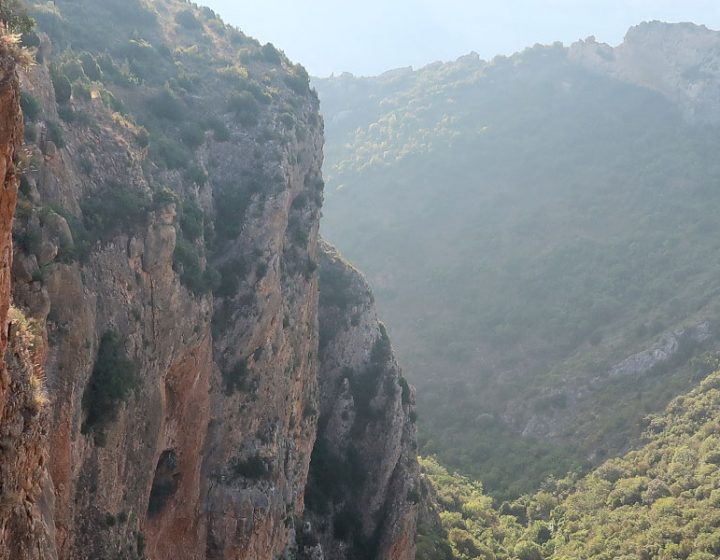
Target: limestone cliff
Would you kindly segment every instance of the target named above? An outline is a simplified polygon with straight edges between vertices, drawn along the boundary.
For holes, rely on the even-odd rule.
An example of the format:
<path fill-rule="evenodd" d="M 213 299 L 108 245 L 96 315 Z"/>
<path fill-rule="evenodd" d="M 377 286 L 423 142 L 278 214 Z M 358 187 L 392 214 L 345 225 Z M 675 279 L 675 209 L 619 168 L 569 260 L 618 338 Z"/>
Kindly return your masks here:
<path fill-rule="evenodd" d="M 316 558 L 311 554 L 321 548 L 326 559 L 377 558 L 411 560 L 415 553 L 414 538 L 420 497 L 419 470 L 416 456 L 414 396 L 395 360 L 385 327 L 378 321 L 373 297 L 364 278 L 330 247 L 323 245 L 320 263 L 320 417 L 317 442 L 313 451 L 307 499 L 308 511 L 300 540 L 302 558 Z"/>
<path fill-rule="evenodd" d="M 9 558 L 254 559 L 293 556 L 298 525 L 304 516 L 306 486 L 321 413 L 328 419 L 346 398 L 335 390 L 338 367 L 370 367 L 379 339 L 385 349 L 373 392 L 364 395 L 355 447 L 364 452 L 361 529 L 352 533 L 376 538 L 375 558 L 412 558 L 414 542 L 414 428 L 409 420 L 411 396 L 380 332 L 367 287 L 360 284 L 358 319 L 366 330 L 334 333 L 336 317 L 319 327 L 318 232 L 323 183 L 321 177 L 323 130 L 317 98 L 308 86 L 307 74 L 270 45 L 262 46 L 221 22 L 212 12 L 173 1 L 155 3 L 111 1 L 100 5 L 69 2 L 52 9 L 40 4 L 36 13 L 42 32 L 27 41 L 38 63 L 21 75 L 28 165 L 20 185 L 12 293 L 23 327 L 11 342 L 10 372 L 29 388 L 17 403 L 7 396 L 6 373 L 0 386 L 0 411 L 19 420 L 1 424 L 15 438 L 0 458 L 4 486 L 18 475 L 18 507 L 0 509 L 0 550 Z M 2 145 L 7 171 L 1 211 L 6 269 L 10 268 L 9 229 L 17 182 L 10 164 L 22 132 L 15 70 L 11 67 L 4 83 Z M 91 50 L 98 35 L 83 37 L 88 17 L 99 26 L 113 20 L 112 32 L 130 39 L 107 42 L 107 54 Z M 331 437 L 323 425 L 321 442 L 339 446 L 337 456 L 349 452 L 345 434 Z M 0 295 L 0 311 L 8 310 L 8 292 Z M 343 548 L 341 535 L 326 546 Z M 69 40 L 87 50 L 73 52 Z M 332 334 L 323 346 L 320 331 Z M 0 281 L 8 289 L 7 272 Z"/>

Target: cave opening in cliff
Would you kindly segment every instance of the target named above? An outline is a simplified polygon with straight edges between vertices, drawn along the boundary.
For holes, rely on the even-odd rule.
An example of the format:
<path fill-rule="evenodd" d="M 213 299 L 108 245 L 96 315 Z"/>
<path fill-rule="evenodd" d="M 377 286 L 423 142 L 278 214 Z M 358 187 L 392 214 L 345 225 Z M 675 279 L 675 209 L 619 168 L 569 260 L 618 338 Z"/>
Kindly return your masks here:
<path fill-rule="evenodd" d="M 152 486 L 148 506 L 148 515 L 152 517 L 160 513 L 166 507 L 168 502 L 176 493 L 179 485 L 180 473 L 178 470 L 178 458 L 175 449 L 166 449 L 161 455 L 158 461 Z"/>

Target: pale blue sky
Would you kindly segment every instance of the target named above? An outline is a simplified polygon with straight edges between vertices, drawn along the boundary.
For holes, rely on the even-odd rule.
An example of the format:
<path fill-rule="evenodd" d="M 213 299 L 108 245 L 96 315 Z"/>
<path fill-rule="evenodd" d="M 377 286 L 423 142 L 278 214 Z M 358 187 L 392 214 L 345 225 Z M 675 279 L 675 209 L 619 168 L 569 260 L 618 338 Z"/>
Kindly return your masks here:
<path fill-rule="evenodd" d="M 349 71 L 359 75 L 373 75 L 392 68 L 411 65 L 417 67 L 438 60 L 450 60 L 474 50 L 486 59 L 498 54 L 510 54 L 536 43 L 571 42 L 594 34 L 598 40 L 614 44 L 619 43 L 630 26 L 646 20 L 691 21 L 716 29 L 720 28 L 720 0 L 362 0 L 197 0 L 214 9 L 228 22 L 264 42 L 272 42 L 287 53 L 290 58 L 305 65 L 312 74 L 320 76 Z"/>

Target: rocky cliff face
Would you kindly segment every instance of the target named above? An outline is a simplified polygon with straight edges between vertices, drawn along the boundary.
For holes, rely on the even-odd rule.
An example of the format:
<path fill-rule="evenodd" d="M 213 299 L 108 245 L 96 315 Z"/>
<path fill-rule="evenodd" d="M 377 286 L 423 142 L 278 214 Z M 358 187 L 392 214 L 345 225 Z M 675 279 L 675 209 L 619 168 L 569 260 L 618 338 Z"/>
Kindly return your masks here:
<path fill-rule="evenodd" d="M 10 306 L 11 266 L 12 260 L 12 221 L 17 197 L 18 181 L 15 165 L 16 160 L 19 156 L 23 130 L 19 104 L 19 87 L 16 69 L 16 59 L 13 45 L 3 38 L 0 42 L 0 107 L 3 111 L 0 115 L 0 145 L 3 149 L 0 155 L 0 179 L 3 188 L 0 194 L 0 250 L 2 257 L 0 264 L 0 323 L 5 324 Z M 3 330 L 0 334 L 0 352 L 4 353 L 8 342 L 7 333 Z"/>
<path fill-rule="evenodd" d="M 363 277 L 326 244 L 322 248 L 320 263 L 320 386 L 318 438 L 313 452 L 307 498 L 308 512 L 299 538 L 301 558 L 315 558 L 312 553 L 322 549 L 327 559 L 376 558 L 406 560 L 414 558 L 414 540 L 420 494 L 418 465 L 416 457 L 414 395 L 401 373 L 393 354 L 385 327 L 378 320 L 372 295 Z"/>
<path fill-rule="evenodd" d="M 322 190 L 322 126 L 316 97 L 307 89 L 307 77 L 270 46 L 261 48 L 235 30 L 219 29 L 216 18 L 172 1 L 152 16 L 159 26 L 146 32 L 163 56 L 170 56 L 175 26 L 194 21 L 209 36 L 231 34 L 251 62 L 233 69 L 246 88 L 236 94 L 207 75 L 208 59 L 224 80 L 231 63 L 221 38 L 199 58 L 185 64 L 205 73 L 204 83 L 188 90 L 151 88 L 151 80 L 109 88 L 110 65 L 95 65 L 93 53 L 53 55 L 51 42 L 41 34 L 33 51 L 39 63 L 22 75 L 29 166 L 20 185 L 12 291 L 22 329 L 11 332 L 7 370 L 1 384 L 3 503 L 0 515 L 1 558 L 267 559 L 293 556 L 305 507 L 305 491 L 320 418 L 345 405 L 346 393 L 335 390 L 338 364 L 363 368 L 380 332 L 365 284 L 356 285 L 365 301 L 357 311 L 365 331 L 359 336 L 334 335 L 335 324 L 319 327 L 318 230 Z M 415 510 L 407 497 L 417 476 L 409 395 L 386 345 L 379 396 L 367 395 L 356 444 L 368 460 L 363 464 L 359 534 L 377 539 L 376 558 L 412 558 Z M 17 78 L 10 64 L 3 80 L 0 138 L 6 181 L 0 204 L 5 275 L 0 277 L 0 313 L 9 306 L 9 230 L 17 184 L 12 163 L 22 131 Z M 166 127 L 169 120 L 205 119 L 199 133 L 185 124 L 174 129 L 194 151 L 138 126 L 132 113 L 145 114 L 145 124 Z M 323 428 L 321 440 L 346 457 L 350 445 L 339 432 L 329 441 Z M 343 549 L 351 534 L 338 534 L 325 547 Z M 322 328 L 333 339 L 318 356 Z M 76 60 L 84 61 L 80 78 L 70 70 Z M 74 17 L 70 2 L 65 22 Z"/>
<path fill-rule="evenodd" d="M 20 159 L 23 127 L 19 106 L 19 85 L 16 66 L 19 53 L 11 41 L 0 35 L 0 182 L 2 186 L 0 193 L 0 305 L 0 351 L 4 357 L 0 371 L 0 559 L 26 558 L 31 559 L 52 558 L 51 530 L 52 518 L 50 511 L 52 500 L 51 488 L 46 475 L 46 399 L 42 385 L 42 365 L 45 355 L 44 333 L 40 325 L 28 320 L 19 309 L 11 308 L 12 224 L 18 189 L 17 163 Z"/>

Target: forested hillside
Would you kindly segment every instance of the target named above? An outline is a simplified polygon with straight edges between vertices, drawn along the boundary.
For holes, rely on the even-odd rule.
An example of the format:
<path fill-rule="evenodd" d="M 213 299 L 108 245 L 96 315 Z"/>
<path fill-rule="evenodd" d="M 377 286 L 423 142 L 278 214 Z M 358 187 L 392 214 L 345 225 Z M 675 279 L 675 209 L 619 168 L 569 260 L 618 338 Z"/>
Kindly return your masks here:
<path fill-rule="evenodd" d="M 367 273 L 400 355 L 418 389 L 422 451 L 483 481 L 489 493 L 503 499 L 537 488 L 546 477 L 588 467 L 633 445 L 641 431 L 641 417 L 663 407 L 711 372 L 720 314 L 720 227 L 715 210 L 720 202 L 720 136 L 715 125 L 717 82 L 713 71 L 720 35 L 700 26 L 651 24 L 632 29 L 623 45 L 614 49 L 590 39 L 572 46 L 537 46 L 516 55 L 483 62 L 473 55 L 418 70 L 402 69 L 369 79 L 347 75 L 315 81 L 327 125 L 325 235 Z"/>
<path fill-rule="evenodd" d="M 664 413 L 647 419 L 642 447 L 620 458 L 608 461 L 581 480 L 570 477 L 548 482 L 541 491 L 494 508 L 478 484 L 452 474 L 432 460 L 423 461 L 423 469 L 432 489 L 431 493 L 440 510 L 442 528 L 422 526 L 418 550 L 418 560 L 471 559 L 569 560 L 654 559 L 712 560 L 720 555 L 720 516 L 718 512 L 720 476 L 720 374 L 714 372 L 693 391 L 672 401 Z"/>

